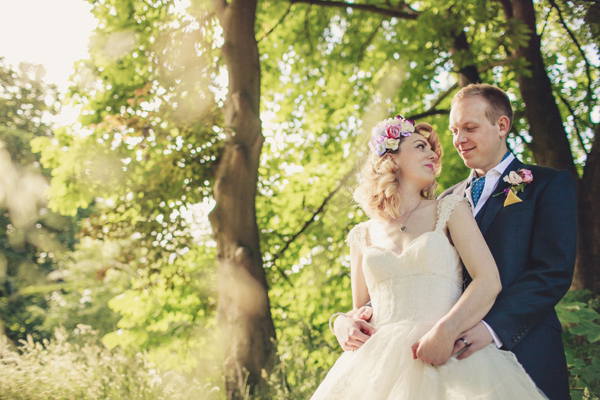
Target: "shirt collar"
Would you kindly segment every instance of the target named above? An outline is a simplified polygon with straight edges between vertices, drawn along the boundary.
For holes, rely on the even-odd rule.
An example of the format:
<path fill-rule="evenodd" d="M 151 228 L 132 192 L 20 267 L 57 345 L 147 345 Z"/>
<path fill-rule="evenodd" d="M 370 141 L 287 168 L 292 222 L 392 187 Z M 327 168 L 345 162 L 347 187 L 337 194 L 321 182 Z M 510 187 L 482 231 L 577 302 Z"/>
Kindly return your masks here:
<path fill-rule="evenodd" d="M 509 151 L 508 155 L 498 164 L 495 167 L 488 171 L 486 175 L 491 173 L 498 176 L 502 176 L 502 175 L 515 158 L 515 156 Z M 467 187 L 469 187 L 473 178 L 477 176 L 476 175 L 475 170 L 471 170 L 467 181 L 468 183 Z"/>

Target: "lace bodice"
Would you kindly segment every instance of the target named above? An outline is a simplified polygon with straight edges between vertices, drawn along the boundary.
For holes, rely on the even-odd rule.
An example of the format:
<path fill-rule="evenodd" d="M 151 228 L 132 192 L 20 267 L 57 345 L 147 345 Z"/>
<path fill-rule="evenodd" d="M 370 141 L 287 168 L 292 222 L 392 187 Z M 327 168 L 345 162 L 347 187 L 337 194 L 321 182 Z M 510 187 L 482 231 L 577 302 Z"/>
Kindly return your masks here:
<path fill-rule="evenodd" d="M 350 231 L 347 242 L 360 248 L 362 255 L 362 267 L 374 311 L 373 324 L 377 327 L 387 324 L 405 320 L 426 321 L 435 322 L 447 313 L 457 301 L 462 292 L 462 271 L 459 255 L 444 233 L 444 229 L 453 209 L 464 199 L 456 195 L 450 195 L 438 202 L 438 216 L 435 230 L 423 234 L 415 239 L 406 247 L 401 255 L 397 255 L 388 249 L 370 244 L 369 233 L 366 223 L 359 224 Z"/>

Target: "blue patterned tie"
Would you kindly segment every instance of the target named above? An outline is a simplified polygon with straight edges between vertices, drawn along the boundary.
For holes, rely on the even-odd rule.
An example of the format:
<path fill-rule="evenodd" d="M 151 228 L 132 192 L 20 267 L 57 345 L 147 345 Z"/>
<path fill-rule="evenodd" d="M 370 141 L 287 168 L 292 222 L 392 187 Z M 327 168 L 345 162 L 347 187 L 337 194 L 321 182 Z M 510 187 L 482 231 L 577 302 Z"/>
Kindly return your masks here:
<path fill-rule="evenodd" d="M 475 177 L 472 179 L 471 188 L 471 196 L 473 201 L 473 205 L 476 206 L 479 199 L 480 199 L 483 189 L 485 185 L 485 175 L 481 177 Z"/>
<path fill-rule="evenodd" d="M 471 195 L 474 207 L 476 206 L 481 196 L 483 189 L 485 185 L 485 175 L 481 177 L 473 177 L 471 183 Z M 509 155 L 511 153 L 510 150 L 507 150 L 502 159 L 501 162 L 505 160 Z"/>

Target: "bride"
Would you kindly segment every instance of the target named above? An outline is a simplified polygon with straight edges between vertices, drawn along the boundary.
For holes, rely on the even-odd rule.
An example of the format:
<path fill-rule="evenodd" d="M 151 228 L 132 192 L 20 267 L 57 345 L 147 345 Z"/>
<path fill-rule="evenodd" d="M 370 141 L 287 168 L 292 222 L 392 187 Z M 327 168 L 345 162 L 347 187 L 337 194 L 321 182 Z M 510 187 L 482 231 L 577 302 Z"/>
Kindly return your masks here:
<path fill-rule="evenodd" d="M 463 197 L 453 195 L 434 201 L 435 177 L 439 172 L 442 150 L 435 132 L 429 124 L 417 124 L 398 116 L 381 122 L 373 129 L 370 142 L 371 154 L 363 169 L 363 182 L 355 192 L 355 199 L 371 219 L 354 227 L 346 239 L 350 246 L 353 307 L 357 309 L 370 301 L 374 311 L 371 323 L 375 330 L 367 333 L 370 337 L 357 350 L 345 352 L 337 361 L 312 397 L 318 399 L 535 399 L 545 398 L 512 354 L 491 345 L 462 360 L 452 356 L 455 342 L 461 338 L 461 334 L 479 322 L 491 308 L 501 288 L 497 266 Z M 462 261 L 473 280 L 466 290 L 462 291 Z"/>

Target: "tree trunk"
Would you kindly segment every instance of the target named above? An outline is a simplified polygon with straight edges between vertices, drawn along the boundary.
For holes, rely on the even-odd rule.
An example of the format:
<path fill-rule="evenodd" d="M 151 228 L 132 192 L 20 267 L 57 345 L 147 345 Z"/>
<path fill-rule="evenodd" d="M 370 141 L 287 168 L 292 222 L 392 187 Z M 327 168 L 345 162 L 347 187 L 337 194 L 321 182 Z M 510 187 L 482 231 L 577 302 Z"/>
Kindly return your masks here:
<path fill-rule="evenodd" d="M 600 144 L 597 138 L 600 133 L 600 129 L 596 129 L 594 146 L 587 158 L 583 176 L 579 178 L 575 165 L 569 142 L 545 67 L 542 56 L 540 38 L 536 33 L 535 12 L 532 0 L 501 0 L 507 20 L 513 17 L 522 21 L 532 30 L 527 46 L 518 49 L 515 55 L 528 61 L 529 77 L 522 74 L 517 77 L 521 94 L 525 104 L 525 112 L 529 123 L 532 140 L 530 147 L 538 164 L 566 170 L 572 173 L 578 184 L 578 251 L 574 287 L 592 289 L 595 293 L 600 294 L 600 272 L 597 267 L 600 263 L 600 183 Z"/>
<path fill-rule="evenodd" d="M 468 42 L 466 34 L 464 30 L 461 30 L 459 34 L 453 36 L 453 43 L 450 52 L 453 56 L 453 61 L 458 69 L 458 73 L 457 74 L 459 86 L 462 88 L 472 83 L 481 83 L 481 81 L 477 67 L 474 62 L 475 57 L 472 56 L 470 46 Z"/>
<path fill-rule="evenodd" d="M 538 164 L 549 166 L 559 169 L 568 170 L 577 180 L 578 177 L 566 132 L 564 128 L 560 112 L 554 97 L 551 82 L 547 74 L 541 52 L 541 42 L 536 30 L 535 12 L 532 0 L 512 0 L 512 16 L 525 23 L 531 31 L 527 46 L 518 48 L 516 52 L 516 57 L 525 59 L 529 64 L 528 68 L 530 77 L 520 73 L 517 77 L 522 98 L 525 104 L 525 113 L 530 126 L 529 130 L 532 140 L 530 147 Z M 508 20 L 511 15 L 507 15 Z"/>
<path fill-rule="evenodd" d="M 225 123 L 227 136 L 217 172 L 214 193 L 216 205 L 209 217 L 217 244 L 219 278 L 218 321 L 223 334 L 223 341 L 225 348 L 225 376 L 228 399 L 240 398 L 246 390 L 252 391 L 260 381 L 263 370 L 269 373 L 273 365 L 275 349 L 275 330 L 270 311 L 267 283 L 260 250 L 259 237 L 255 214 L 255 202 L 260 154 L 263 142 L 259 114 L 260 92 L 260 70 L 258 49 L 254 31 L 256 0 L 234 0 L 229 3 L 224 0 L 215 2 L 215 10 L 222 26 L 224 40 L 223 53 L 229 76 L 228 93 L 224 108 Z"/>
<path fill-rule="evenodd" d="M 582 179 L 579 188 L 579 241 L 577 269 L 573 287 L 590 289 L 596 294 L 600 294 L 600 173 L 600 124 L 595 124 L 593 147 L 587 157 Z M 600 45 L 600 3 L 590 4 L 584 21 L 589 25 L 596 42 Z"/>
<path fill-rule="evenodd" d="M 578 192 L 578 216 L 579 228 L 577 267 L 573 286 L 578 289 L 590 289 L 596 294 L 600 294 L 600 179 L 600 123 L 596 128 L 593 146 L 587 157 L 582 179 L 579 183 Z"/>

